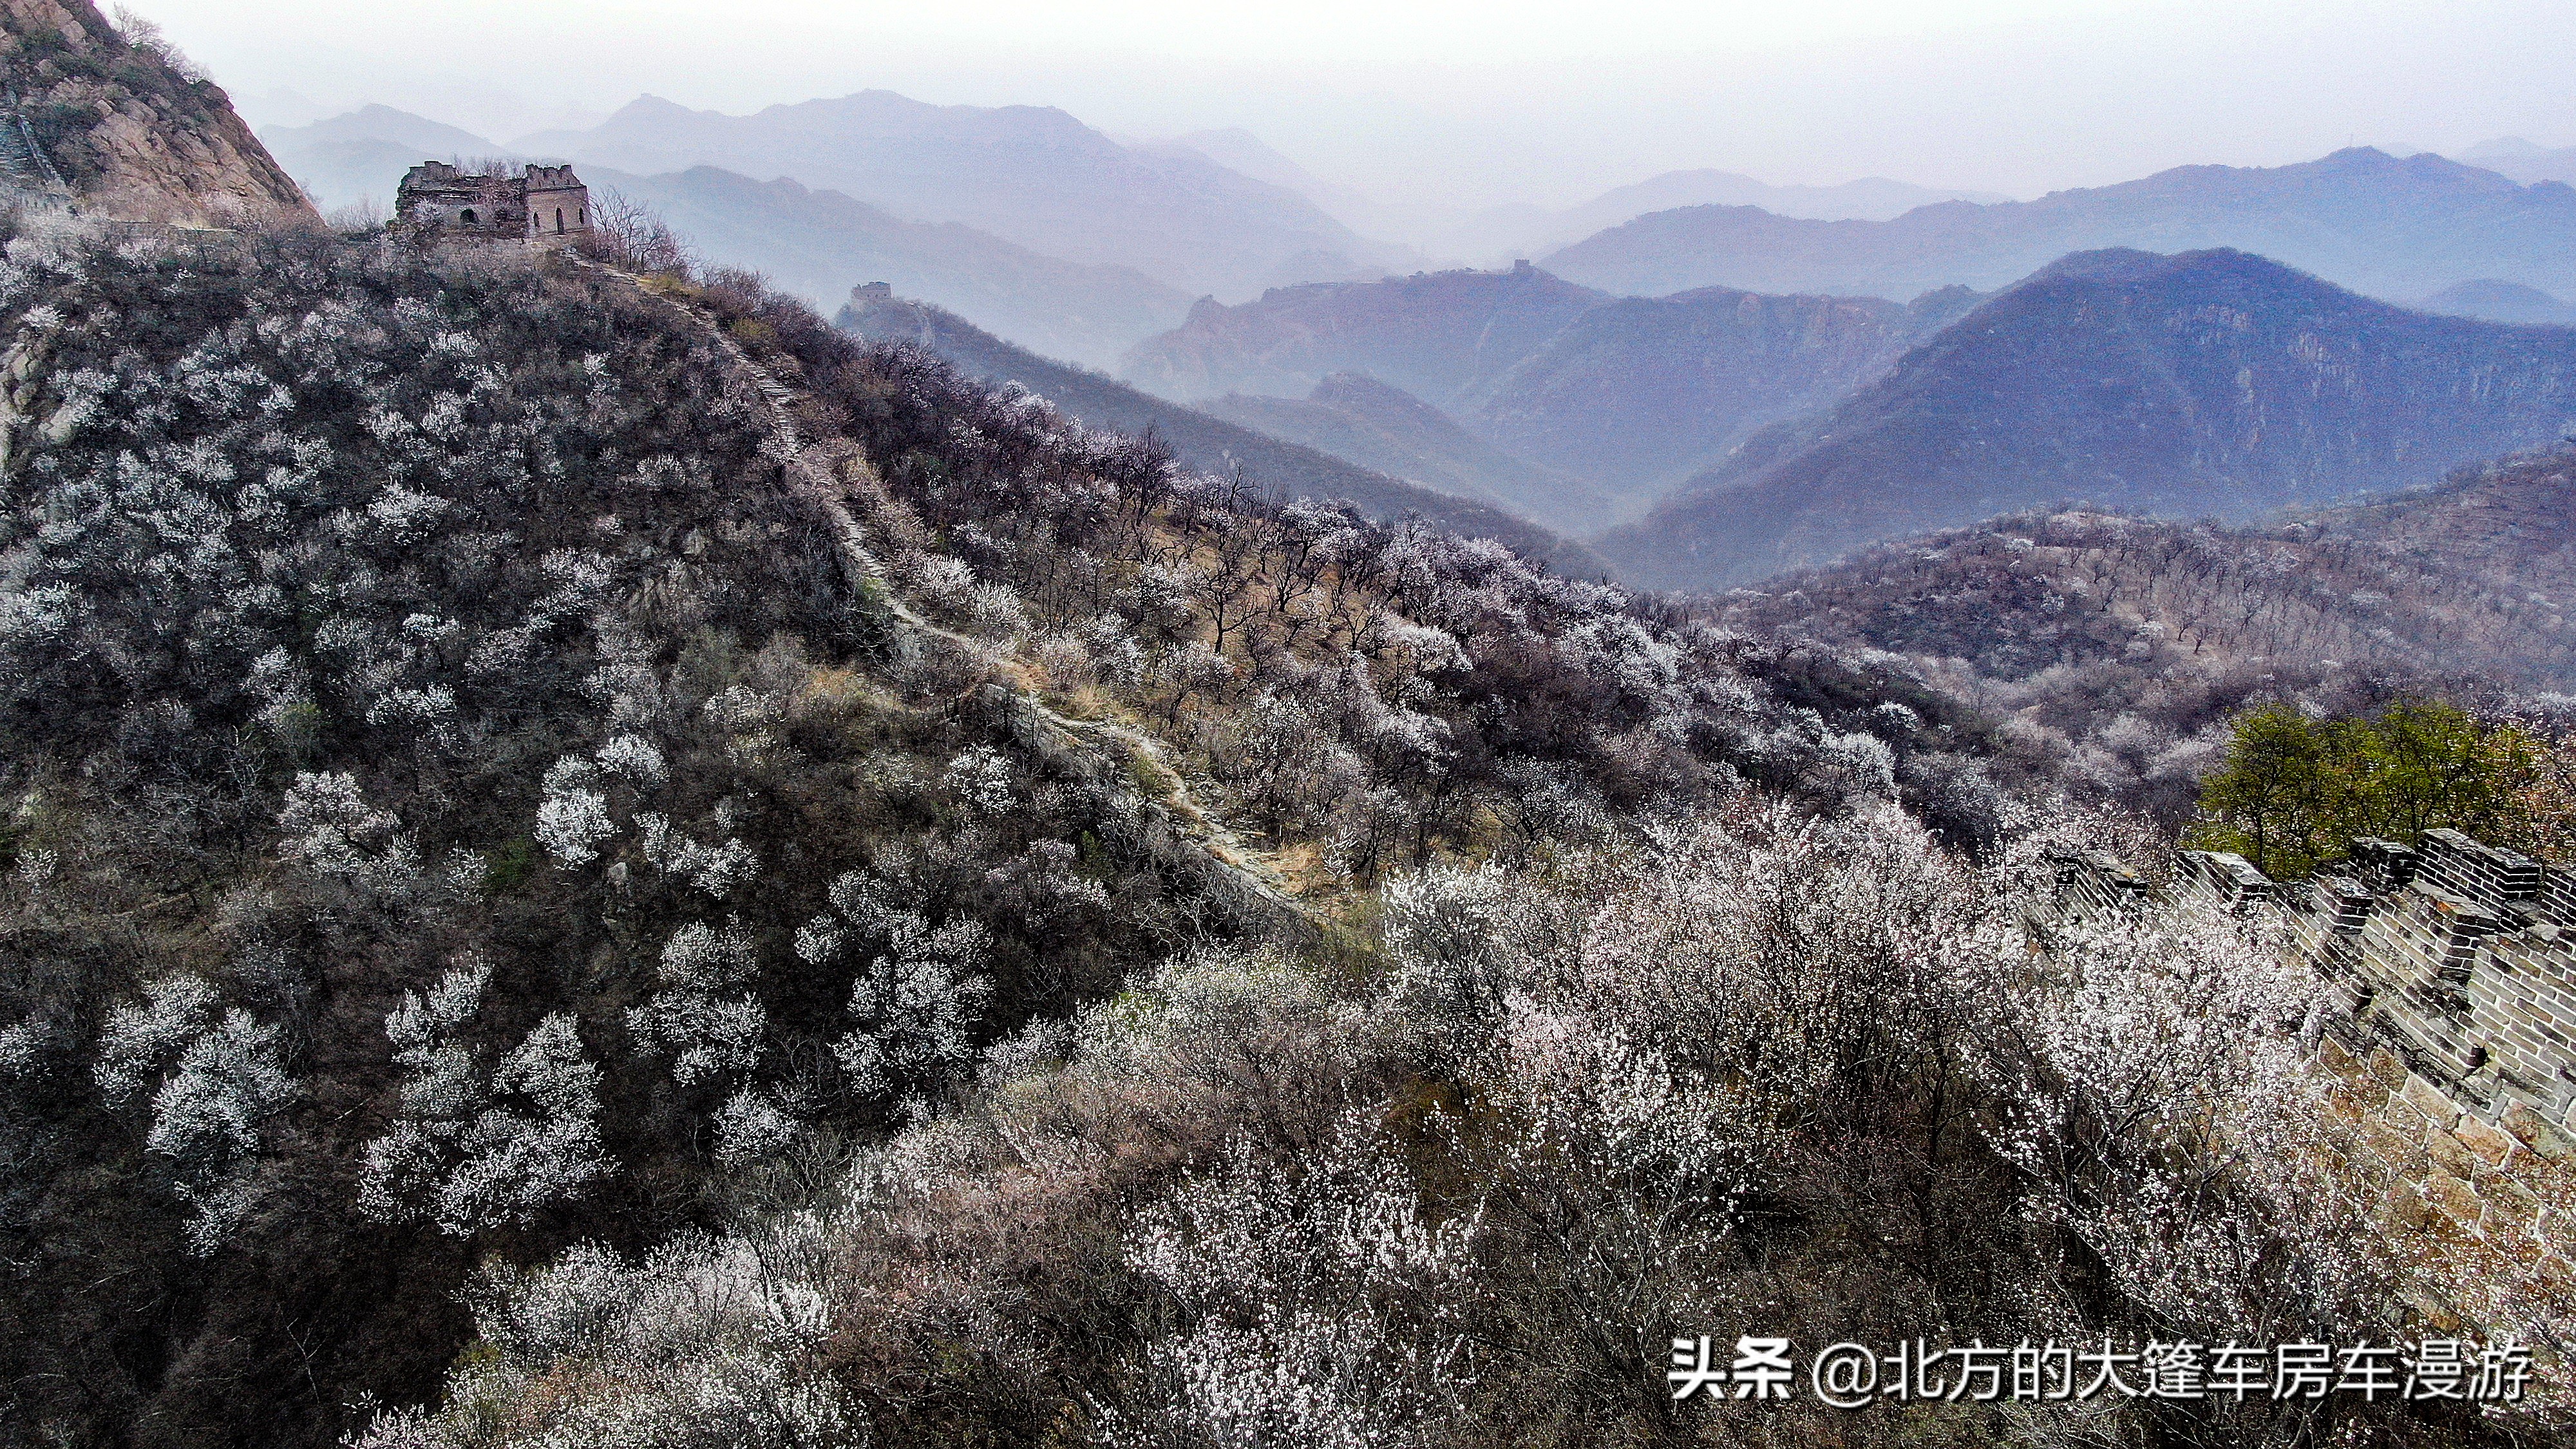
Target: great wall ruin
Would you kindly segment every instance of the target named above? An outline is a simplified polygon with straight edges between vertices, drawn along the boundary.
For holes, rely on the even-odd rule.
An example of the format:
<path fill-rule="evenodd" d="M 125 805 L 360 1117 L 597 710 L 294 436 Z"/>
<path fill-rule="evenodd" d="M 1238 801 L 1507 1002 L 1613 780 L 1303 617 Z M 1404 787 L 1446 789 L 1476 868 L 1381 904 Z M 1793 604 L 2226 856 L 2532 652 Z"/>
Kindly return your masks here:
<path fill-rule="evenodd" d="M 2298 956 L 2320 973 L 2329 1007 L 2310 1026 L 2325 1111 L 2350 1127 L 2348 1167 L 2375 1198 L 2380 1224 L 2392 1237 L 2413 1242 L 2426 1268 L 2416 1309 L 2431 1320 L 2478 1321 L 2477 1306 L 2443 1287 L 2511 1276 L 2576 1296 L 2576 874 L 2448 829 L 2434 829 L 2415 847 L 2373 838 L 2353 842 L 2347 861 L 2307 882 L 2273 882 L 2239 854 L 2185 850 L 2176 856 L 2168 893 L 2239 913 L 2276 912 Z M 2033 924 L 2046 927 L 2128 914 L 2159 894 L 2144 876 L 2099 851 L 2057 856 L 2053 899 Z"/>
<path fill-rule="evenodd" d="M 577 240 L 591 229 L 589 194 L 571 166 L 531 164 L 515 174 L 467 172 L 448 162 L 430 161 L 413 166 L 398 183 L 395 225 L 406 232 L 429 239 L 508 241 L 555 244 Z"/>

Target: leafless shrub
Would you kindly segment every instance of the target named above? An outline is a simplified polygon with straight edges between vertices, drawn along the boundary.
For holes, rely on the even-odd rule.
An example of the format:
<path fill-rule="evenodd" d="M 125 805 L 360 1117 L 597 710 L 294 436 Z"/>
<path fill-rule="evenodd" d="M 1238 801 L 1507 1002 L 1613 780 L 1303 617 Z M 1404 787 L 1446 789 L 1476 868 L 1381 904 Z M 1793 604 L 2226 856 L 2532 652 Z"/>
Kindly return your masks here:
<path fill-rule="evenodd" d="M 687 276 L 694 270 L 695 256 L 677 233 L 648 205 L 612 188 L 597 188 L 590 193 L 591 229 L 583 244 L 585 252 L 621 269 L 649 275 Z"/>
<path fill-rule="evenodd" d="M 142 15 L 129 6 L 120 4 L 112 10 L 111 20 L 120 36 L 133 48 L 150 55 L 187 83 L 199 84 L 208 80 L 208 72 L 167 39 L 159 24 Z"/>

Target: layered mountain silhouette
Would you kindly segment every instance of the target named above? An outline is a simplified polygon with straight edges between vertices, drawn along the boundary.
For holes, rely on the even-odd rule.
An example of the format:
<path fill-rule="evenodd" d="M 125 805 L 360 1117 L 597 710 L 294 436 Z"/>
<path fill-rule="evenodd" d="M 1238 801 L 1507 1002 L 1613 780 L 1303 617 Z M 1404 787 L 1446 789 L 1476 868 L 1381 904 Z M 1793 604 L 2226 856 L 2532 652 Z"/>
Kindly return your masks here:
<path fill-rule="evenodd" d="M 2263 258 L 2223 249 L 2167 257 L 2119 249 L 2070 256 L 1992 300 L 1901 360 L 1890 373 L 1819 416 L 1766 430 L 1638 523 L 1604 536 L 1599 545 L 1633 579 L 1660 586 L 1716 588 L 1823 561 L 1863 544 L 2069 498 L 2143 514 L 2238 517 L 2429 481 L 2455 465 L 2557 438 L 2576 416 L 2576 330 L 2511 326 L 2427 315 L 2372 301 Z"/>
<path fill-rule="evenodd" d="M 1619 493 L 1634 500 L 1682 481 L 1767 424 L 1814 411 L 1887 370 L 1908 347 L 1971 309 L 1979 296 L 1958 287 L 1929 294 L 1910 306 L 1868 298 L 1765 295 L 1712 287 L 1667 297 L 1618 299 L 1587 311 L 1499 375 L 1477 381 L 1459 401 L 1481 434 L 1515 453 L 1557 469 L 1614 480 Z"/>
<path fill-rule="evenodd" d="M 1128 148 L 1057 108 L 934 106 L 882 90 L 774 107 L 744 117 L 693 110 L 650 96 L 631 103 L 593 131 L 523 138 L 520 147 L 635 174 L 665 174 L 711 165 L 762 180 L 789 176 L 812 188 L 835 190 L 914 221 L 965 224 L 1044 254 L 1086 264 L 1129 266 L 1190 293 L 1248 297 L 1268 286 L 1315 276 L 1345 276 L 1377 265 L 1413 264 L 1405 249 L 1364 239 L 1296 192 L 1240 174 L 1192 150 Z"/>
<path fill-rule="evenodd" d="M 1929 188 L 1883 177 L 1871 177 L 1834 185 L 1775 185 L 1743 174 L 1713 169 L 1668 171 L 1631 185 L 1614 188 L 1578 206 L 1556 212 L 1529 204 L 1496 208 L 1475 219 L 1492 236 L 1507 238 L 1527 256 L 1560 248 L 1608 228 L 1658 211 L 1697 206 L 1751 206 L 1779 216 L 1819 220 L 1888 220 L 1923 206 L 1950 201 L 1993 203 L 2012 199 L 1997 193 Z"/>
<path fill-rule="evenodd" d="M 1104 375 L 1052 361 L 993 336 L 943 309 L 897 297 L 884 288 L 857 288 L 836 319 L 838 325 L 865 338 L 917 346 L 984 380 L 1017 384 L 1090 427 L 1158 438 L 1190 469 L 1224 476 L 1238 469 L 1274 499 L 1347 500 L 1377 519 L 1417 516 L 1447 533 L 1495 539 L 1569 574 L 1604 577 L 1610 568 L 1594 551 L 1493 505 L 1390 477 L 1331 454 L 1280 439 L 1218 416 L 1148 395 Z"/>
<path fill-rule="evenodd" d="M 1328 436 L 1365 451 L 1370 464 L 1426 481 L 1454 474 L 1458 453 L 1449 445 L 1401 462 L 1385 451 L 1387 432 L 1316 411 L 1321 397 L 1291 403 L 1335 375 L 1367 376 L 1447 414 L 1453 429 L 1521 467 L 1511 478 L 1486 468 L 1483 487 L 1552 526 L 1588 531 L 1621 519 L 1720 458 L 1759 427 L 1824 407 L 1887 369 L 1906 348 L 1968 310 L 1976 294 L 1949 288 L 1909 306 L 1867 298 L 1775 297 L 1718 288 L 1653 299 L 1612 298 L 1524 264 L 1505 271 L 1452 271 L 1369 283 L 1284 288 L 1233 309 L 1202 303 L 1182 326 L 1128 353 L 1125 375 L 1152 390 L 1184 399 L 1228 395 L 1218 410 L 1238 419 L 1259 415 L 1320 447 Z M 1563 480 L 1543 493 L 1528 491 L 1547 478 Z"/>
<path fill-rule="evenodd" d="M 424 160 L 504 156 L 507 149 L 471 131 L 385 105 L 373 104 L 303 126 L 266 128 L 260 135 L 273 155 L 323 208 L 335 208 L 372 203 L 389 211 L 397 183 L 408 168 Z"/>
<path fill-rule="evenodd" d="M 1139 344 L 1121 363 L 1122 376 L 1147 390 L 1182 401 L 1233 392 L 1299 396 L 1332 373 L 1360 372 L 1446 407 L 1481 379 L 1497 376 L 1544 345 L 1575 318 L 1613 299 L 1525 264 L 1501 271 L 1453 270 L 1364 283 L 1310 284 L 1271 290 L 1252 302 L 1230 307 L 1202 301 L 1174 331 Z"/>
<path fill-rule="evenodd" d="M 1953 283 L 1991 290 L 2070 252 L 2118 246 L 2172 253 L 2225 246 L 2260 253 L 2366 294 L 2395 299 L 2419 298 L 2458 282 L 2492 278 L 2563 294 L 2576 290 L 2576 190 L 2555 182 L 2525 186 L 2496 173 L 2426 153 L 2400 159 L 2357 147 L 2312 162 L 2273 168 L 2183 167 L 2122 185 L 2060 192 L 2029 202 L 1939 204 L 1886 221 L 1793 219 L 1752 207 L 1697 206 L 1645 215 L 1551 254 L 1541 264 L 1576 283 L 1646 296 L 1717 284 L 1768 292 L 1851 292 L 1901 298 Z"/>
<path fill-rule="evenodd" d="M 875 281 L 978 318 L 983 325 L 1049 355 L 1106 366 L 1127 346 L 1184 318 L 1191 296 L 1129 268 L 1066 262 L 958 223 L 917 223 L 835 191 L 813 190 L 788 177 L 764 182 L 708 165 L 668 174 L 642 175 L 585 163 L 582 173 L 591 186 L 650 205 L 710 262 L 752 269 L 819 306 L 836 303 L 855 285 Z M 394 108 L 373 105 L 309 126 L 271 129 L 265 137 L 288 170 L 327 208 L 367 202 L 387 208 L 403 171 L 425 158 L 509 158 L 514 152 L 481 136 Z"/>
<path fill-rule="evenodd" d="M 1997 202 L 2011 199 L 1998 193 L 1925 187 L 1882 176 L 1831 185 L 1776 185 L 1741 173 L 1705 168 L 1669 171 L 1604 192 L 1576 206 L 1556 208 L 1529 202 L 1515 202 L 1466 211 L 1382 197 L 1320 178 L 1246 129 L 1231 126 L 1140 145 L 1145 150 L 1187 150 L 1239 173 L 1298 193 L 1340 220 L 1370 235 L 1401 238 L 1443 253 L 1482 259 L 1523 259 L 1553 250 L 1649 212 L 1699 205 L 1750 205 L 1788 217 L 1888 219 L 1925 205 L 1949 201 Z"/>
<path fill-rule="evenodd" d="M 1189 296 L 1127 267 L 1074 263 L 1038 253 L 963 224 L 913 222 L 834 191 L 811 190 L 788 178 L 762 183 L 712 166 L 671 174 L 639 177 L 600 167 L 585 170 L 584 177 L 651 206 L 708 258 L 752 267 L 801 297 L 838 299 L 859 283 L 877 281 L 976 318 L 982 325 L 1042 353 L 1100 367 L 1111 363 L 1128 342 L 1180 321 L 1190 306 Z"/>
<path fill-rule="evenodd" d="M 1615 496 L 1586 479 L 1509 454 L 1478 437 L 1436 407 L 1396 387 L 1356 372 L 1326 376 L 1303 400 L 1232 393 L 1199 405 L 1199 410 L 1288 442 L 1310 447 L 1377 472 L 1415 482 L 1444 493 L 1489 500 L 1551 527 L 1579 533 L 1605 526 L 1622 512 Z"/>
<path fill-rule="evenodd" d="M 2490 321 L 2531 325 L 2576 325 L 2576 305 L 2534 288 L 2488 279 L 2456 284 L 2420 301 L 2417 305 L 2423 311 Z"/>
<path fill-rule="evenodd" d="M 2499 173 L 2525 183 L 2552 181 L 2576 184 L 2576 147 L 2546 148 L 2519 137 L 2505 137 L 2464 150 L 2458 159 Z"/>

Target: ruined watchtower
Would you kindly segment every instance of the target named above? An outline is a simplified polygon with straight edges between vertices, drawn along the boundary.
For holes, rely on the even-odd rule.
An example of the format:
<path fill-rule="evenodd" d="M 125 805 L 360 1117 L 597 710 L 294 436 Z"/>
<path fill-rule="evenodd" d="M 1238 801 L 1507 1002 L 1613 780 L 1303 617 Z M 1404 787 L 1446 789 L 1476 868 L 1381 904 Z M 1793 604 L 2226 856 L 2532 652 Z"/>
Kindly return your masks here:
<path fill-rule="evenodd" d="M 412 168 L 398 184 L 395 225 L 429 239 L 505 241 L 571 240 L 589 230 L 587 190 L 570 166 L 529 166 L 521 176 L 468 173 L 449 163 L 430 160 Z"/>
<path fill-rule="evenodd" d="M 569 165 L 552 166 L 530 165 L 525 172 L 525 197 L 531 237 L 572 237 L 589 230 L 587 189 Z"/>

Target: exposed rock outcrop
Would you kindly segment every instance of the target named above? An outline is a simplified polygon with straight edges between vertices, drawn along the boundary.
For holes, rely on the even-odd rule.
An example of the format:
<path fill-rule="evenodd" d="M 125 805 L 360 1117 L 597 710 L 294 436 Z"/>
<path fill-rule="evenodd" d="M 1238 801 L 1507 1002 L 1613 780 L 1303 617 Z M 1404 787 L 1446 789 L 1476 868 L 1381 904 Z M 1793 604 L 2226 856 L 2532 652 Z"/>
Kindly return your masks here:
<path fill-rule="evenodd" d="M 0 131 L 13 161 L 7 187 L 22 194 L 69 195 L 75 204 L 125 217 L 196 225 L 226 224 L 284 213 L 311 215 L 312 205 L 235 112 L 222 89 L 191 74 L 164 45 L 120 34 L 88 0 L 0 0 Z"/>

